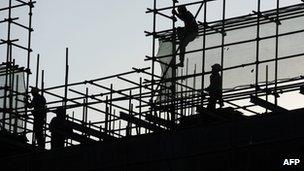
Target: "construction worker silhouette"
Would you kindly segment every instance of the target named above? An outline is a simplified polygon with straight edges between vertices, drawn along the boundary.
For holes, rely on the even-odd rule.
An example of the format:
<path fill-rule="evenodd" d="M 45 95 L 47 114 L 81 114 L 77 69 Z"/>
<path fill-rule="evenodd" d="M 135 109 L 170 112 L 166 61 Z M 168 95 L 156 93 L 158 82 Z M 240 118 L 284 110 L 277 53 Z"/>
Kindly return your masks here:
<path fill-rule="evenodd" d="M 219 72 L 220 70 L 221 72 L 221 65 L 219 64 L 214 64 L 212 67 L 212 72 L 210 76 L 210 83 L 209 87 L 206 88 L 206 91 L 208 91 L 210 96 L 209 99 L 207 109 L 211 110 L 215 110 L 216 106 L 216 102 L 218 101 L 221 107 L 223 106 L 222 93 L 222 78 Z"/>
<path fill-rule="evenodd" d="M 41 95 L 40 96 L 39 91 L 36 87 L 32 87 L 31 92 L 33 99 L 32 98 L 31 102 L 26 102 L 26 106 L 30 108 L 33 108 L 32 113 L 34 117 L 33 132 L 34 132 L 35 140 L 37 140 L 38 147 L 45 149 L 45 138 L 43 132 L 43 126 L 45 122 L 46 116 L 46 111 L 47 113 L 46 106 L 46 102 L 45 98 Z"/>
<path fill-rule="evenodd" d="M 66 113 L 64 107 L 60 107 L 56 109 L 55 114 L 56 112 L 56 117 L 53 118 L 50 123 L 51 141 L 51 149 L 62 148 L 64 147 L 65 136 L 64 133 L 67 132 L 72 132 L 72 130 L 67 127 L 67 124 L 65 118 Z"/>
<path fill-rule="evenodd" d="M 178 18 L 184 22 L 185 27 L 178 27 L 176 31 L 177 31 L 177 35 L 179 40 L 180 58 L 180 62 L 178 65 L 178 66 L 183 67 L 184 65 L 185 51 L 186 47 L 189 43 L 195 39 L 198 34 L 198 25 L 194 17 L 191 12 L 188 11 L 184 5 L 178 7 L 177 12 L 174 8 L 172 11 L 172 14 L 176 15 Z"/>

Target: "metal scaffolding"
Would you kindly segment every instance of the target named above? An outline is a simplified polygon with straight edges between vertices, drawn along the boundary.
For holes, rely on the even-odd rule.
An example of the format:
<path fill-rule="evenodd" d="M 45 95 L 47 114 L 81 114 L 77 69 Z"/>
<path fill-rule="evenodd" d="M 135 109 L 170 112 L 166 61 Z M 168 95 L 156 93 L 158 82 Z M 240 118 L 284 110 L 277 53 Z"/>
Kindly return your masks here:
<path fill-rule="evenodd" d="M 285 36 L 300 33 L 304 30 L 295 31 L 282 34 L 279 33 L 279 28 L 281 24 L 280 20 L 286 20 L 303 16 L 301 15 L 302 8 L 295 8 L 291 11 L 285 10 L 294 7 L 300 7 L 304 5 L 298 4 L 293 6 L 280 8 L 280 1 L 277 0 L 276 10 L 261 12 L 261 4 L 260 0 L 257 1 L 257 9 L 251 14 L 231 19 L 226 19 L 226 1 L 222 0 L 222 8 L 220 12 L 222 13 L 222 18 L 220 21 L 208 22 L 207 15 L 208 8 L 207 7 L 210 1 L 205 1 L 201 1 L 177 5 L 194 6 L 199 6 L 197 13 L 198 15 L 202 9 L 203 11 L 203 22 L 199 21 L 200 25 L 200 29 L 199 36 L 203 37 L 203 47 L 195 50 L 187 51 L 186 54 L 201 52 L 202 54 L 202 69 L 200 73 L 195 70 L 193 74 L 189 74 L 176 76 L 176 69 L 175 65 L 169 65 L 175 62 L 176 55 L 179 55 L 178 51 L 174 50 L 173 55 L 156 56 L 154 52 L 156 48 L 155 41 L 157 39 L 168 41 L 172 38 L 173 49 L 176 49 L 175 36 L 175 30 L 174 23 L 171 29 L 157 31 L 154 29 L 150 32 L 146 31 L 147 36 L 151 36 L 153 40 L 153 48 L 152 56 L 147 56 L 146 61 L 152 61 L 152 66 L 155 66 L 155 61 L 166 67 L 161 78 L 156 80 L 153 75 L 150 82 L 157 87 L 153 94 L 157 94 L 159 86 L 165 83 L 169 83 L 173 84 L 177 82 L 180 83 L 191 79 L 196 80 L 196 78 L 201 77 L 202 87 L 197 89 L 189 89 L 188 84 L 179 85 L 171 87 L 172 94 L 184 93 L 182 92 L 177 92 L 173 89 L 179 89 L 188 88 L 188 91 L 195 92 L 194 95 L 197 100 L 191 97 L 192 106 L 203 106 L 207 103 L 207 99 L 204 88 L 204 84 L 206 77 L 211 72 L 206 72 L 205 59 L 206 51 L 218 48 L 221 48 L 221 58 L 220 63 L 223 68 L 221 71 L 222 78 L 225 72 L 248 66 L 255 66 L 255 84 L 250 87 L 228 90 L 223 92 L 223 98 L 227 104 L 234 106 L 237 109 L 243 109 L 251 113 L 255 114 L 259 113 L 249 109 L 253 105 L 243 106 L 238 106 L 232 102 L 239 100 L 249 98 L 253 95 L 257 97 L 265 95 L 268 102 L 268 96 L 274 96 L 274 105 L 278 107 L 277 100 L 279 97 L 278 93 L 280 93 L 298 90 L 302 84 L 301 77 L 283 81 L 278 81 L 278 61 L 291 58 L 301 57 L 303 53 L 286 56 L 279 56 L 279 38 Z M 224 52 L 226 47 L 247 43 L 249 42 L 255 42 L 256 46 L 256 60 L 252 62 L 234 66 L 226 67 L 224 65 L 225 57 Z M 251 26 L 256 26 L 256 38 L 252 39 L 230 43 L 226 43 L 225 39 L 227 31 L 235 30 Z M 272 84 L 267 82 L 262 85 L 259 81 L 259 71 L 261 68 L 260 64 L 266 64 L 270 62 L 275 62 L 275 80 Z M 261 60 L 259 51 L 261 41 L 270 39 L 275 37 L 275 59 Z M 174 22 L 174 16 L 165 15 L 166 11 L 171 10 L 177 6 L 174 2 L 173 6 L 160 8 L 148 9 L 147 13 L 153 13 L 154 21 L 157 21 L 156 17 L 163 17 L 167 19 L 171 19 Z M 266 23 L 275 23 L 275 36 L 260 37 L 260 25 Z M 221 45 L 209 47 L 205 48 L 207 35 L 211 34 L 213 32 L 217 33 L 221 35 Z M 168 102 L 180 104 L 180 99 L 176 99 L 175 94 Z M 161 59 L 168 58 L 172 57 L 172 58 L 170 64 L 162 62 Z M 165 78 L 167 71 L 172 68 L 172 76 L 169 78 Z M 179 105 L 172 105 L 176 112 L 179 108 Z M 288 87 L 284 84 L 288 82 Z M 268 70 L 266 76 L 266 79 L 268 76 Z"/>
<path fill-rule="evenodd" d="M 2 61 L 1 68 L 1 77 L 4 78 L 4 83 L 1 87 L 2 94 L 1 95 L 1 113 L 2 114 L 1 121 L 1 129 L 7 129 L 16 133 L 20 133 L 17 128 L 23 130 L 22 133 L 26 134 L 28 130 L 27 127 L 24 116 L 20 115 L 18 107 L 18 103 L 23 103 L 14 99 L 22 97 L 21 99 L 25 98 L 27 101 L 28 97 L 29 77 L 31 73 L 30 67 L 31 51 L 32 53 L 31 44 L 31 38 L 33 30 L 32 25 L 32 11 L 36 2 L 31 0 L 27 2 L 20 0 L 8 0 L 6 6 L 0 8 L 0 12 L 2 15 L 7 14 L 7 17 L 3 18 L 0 22 L 1 26 L 6 26 L 7 32 L 6 37 L 1 37 L 0 47 L 6 46 L 6 59 Z M 26 67 L 21 67 L 15 63 L 14 50 L 22 50 L 22 55 L 26 57 L 27 64 Z M 24 13 L 24 16 L 28 15 L 28 23 L 20 23 L 19 18 L 12 15 L 13 11 L 21 9 Z M 19 28 L 23 30 L 23 34 L 26 35 L 27 33 L 27 39 L 26 43 L 20 43 L 16 36 L 16 29 L 12 28 Z M 20 77 L 25 76 L 25 93 L 18 89 L 18 80 L 23 78 Z M 22 121 L 22 126 L 17 124 L 17 120 Z M 25 108 L 25 113 L 27 113 L 27 109 Z M 17 75 L 18 73 L 22 73 L 21 75 Z M 12 125 L 14 125 L 14 129 L 12 129 Z"/>
<path fill-rule="evenodd" d="M 61 85 L 50 87 L 44 87 L 44 73 L 42 69 L 40 92 L 46 97 L 48 113 L 52 112 L 61 106 L 65 107 L 68 121 L 75 132 L 67 137 L 70 139 L 66 142 L 66 146 L 97 141 L 107 141 L 119 138 L 178 129 L 182 123 L 184 118 L 203 113 L 209 113 L 205 109 L 209 96 L 205 89 L 206 76 L 210 75 L 210 71 L 206 71 L 206 52 L 211 49 L 221 48 L 221 58 L 220 63 L 222 67 L 221 73 L 222 79 L 225 72 L 248 66 L 255 66 L 255 84 L 250 87 L 245 87 L 223 91 L 223 101 L 234 110 L 241 110 L 255 115 L 261 113 L 255 110 L 254 106 L 260 106 L 266 108 L 268 112 L 286 110 L 278 105 L 278 93 L 285 93 L 293 91 L 300 91 L 300 87 L 304 85 L 303 77 L 280 81 L 278 79 L 278 60 L 302 57 L 304 53 L 280 57 L 279 50 L 279 37 L 303 32 L 304 30 L 294 31 L 282 34 L 279 33 L 280 21 L 298 17 L 304 16 L 304 8 L 298 8 L 293 11 L 286 12 L 280 5 L 278 0 L 276 8 L 270 16 L 261 11 L 261 1 L 257 0 L 257 9 L 250 15 L 238 17 L 247 19 L 232 21 L 226 18 L 226 0 L 216 0 L 222 2 L 222 15 L 221 24 L 216 24 L 220 21 L 207 22 L 208 3 L 215 0 L 206 0 L 177 5 L 175 0 L 170 7 L 157 8 L 157 0 L 153 0 L 153 9 L 148 8 L 147 13 L 153 15 L 153 26 L 152 31 L 145 31 L 146 35 L 152 39 L 152 51 L 151 56 L 146 56 L 146 60 L 151 62 L 151 68 L 134 68 L 130 71 L 105 77 L 72 83 L 69 82 L 69 52 L 67 47 L 66 54 L 65 82 Z M 27 2 L 19 0 L 9 0 L 9 6 L 1 8 L 0 12 L 8 12 L 8 17 L 1 21 L 0 24 L 7 23 L 7 38 L 1 40 L 0 46 L 7 46 L 6 59 L 0 66 L 0 74 L 5 77 L 5 82 L 2 88 L 3 92 L 1 111 L 3 115 L 1 122 L 1 128 L 16 134 L 18 125 L 12 121 L 17 119 L 23 122 L 22 134 L 31 137 L 33 120 L 31 110 L 24 106 L 19 107 L 12 103 L 24 103 L 22 98 L 28 99 L 31 68 L 30 64 L 31 56 L 32 12 L 35 2 L 31 0 Z M 185 73 L 177 74 L 176 57 L 180 53 L 177 44 L 175 16 L 167 15 L 168 12 L 181 5 L 190 6 L 199 6 L 195 16 L 202 15 L 204 20 L 199 22 L 199 36 L 203 38 L 203 46 L 196 50 L 186 51 L 186 55 L 197 52 L 201 52 L 202 56 L 201 70 L 195 68 L 193 74 L 188 74 L 188 60 L 185 69 Z M 254 62 L 244 63 L 240 65 L 225 67 L 225 47 L 241 44 L 255 41 L 256 47 L 256 58 Z M 227 44 L 225 40 L 227 31 L 235 30 L 252 25 L 256 27 L 256 38 Z M 275 59 L 261 60 L 259 54 L 260 41 L 275 38 Z M 275 62 L 275 82 L 271 83 L 267 82 L 263 83 L 259 82 L 259 76 L 260 65 L 270 62 Z M 12 39 L 12 25 L 26 29 L 28 36 L 27 46 L 18 45 L 18 39 Z M 157 56 L 157 43 L 160 39 L 173 42 L 172 55 Z M 18 19 L 11 16 L 12 10 L 17 8 L 28 8 L 29 21 L 27 26 L 18 23 Z M 25 51 L 27 58 L 27 66 L 23 68 L 14 63 L 13 48 L 18 48 Z M 276 36 L 260 37 L 260 25 L 264 23 L 274 23 L 276 27 Z M 211 33 L 221 34 L 221 46 L 206 47 L 206 36 Z M 25 91 L 21 92 L 16 89 L 18 81 L 13 77 L 19 72 L 25 73 Z M 157 30 L 158 17 L 166 18 L 172 24 L 172 28 L 165 30 Z M 157 64 L 167 66 L 161 75 L 156 74 Z M 46 123 L 45 130 L 48 143 L 50 140 L 49 123 Z M 34 87 L 38 87 L 39 59 L 38 55 L 36 74 L 36 83 Z M 252 100 L 248 105 L 237 105 L 238 100 Z M 226 121 L 223 117 L 210 112 L 218 121 Z M 160 60 L 167 57 L 171 58 L 171 63 L 165 63 Z M 194 86 L 197 79 L 201 79 L 201 87 Z M 269 102 L 268 96 L 274 97 L 274 102 Z M 168 70 L 172 71 L 170 77 L 166 77 Z M 294 6 L 304 7 L 301 3 Z M 130 75 L 136 75 L 137 81 Z M 266 96 L 266 100 L 259 98 Z M 33 139 L 30 143 L 35 144 Z"/>

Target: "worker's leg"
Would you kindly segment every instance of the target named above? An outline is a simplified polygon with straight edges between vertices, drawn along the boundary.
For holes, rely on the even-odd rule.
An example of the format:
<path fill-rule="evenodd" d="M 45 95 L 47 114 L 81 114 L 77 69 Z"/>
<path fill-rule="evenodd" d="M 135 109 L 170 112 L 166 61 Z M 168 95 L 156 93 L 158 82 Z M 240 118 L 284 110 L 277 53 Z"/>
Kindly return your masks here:
<path fill-rule="evenodd" d="M 210 97 L 208 101 L 207 109 L 212 111 L 213 110 L 217 109 L 216 108 L 216 98 L 215 98 L 211 96 Z"/>
<path fill-rule="evenodd" d="M 194 41 L 197 35 L 197 32 L 189 31 L 187 31 L 184 27 L 183 31 L 180 32 L 183 32 L 179 34 L 182 34 L 182 39 L 180 39 L 180 47 L 179 45 L 180 51 L 180 66 L 182 67 L 184 66 L 184 62 L 186 50 L 186 48 L 191 41 L 192 43 L 193 39 Z"/>
<path fill-rule="evenodd" d="M 185 39 L 186 35 L 185 37 L 185 28 L 183 27 L 178 27 L 176 31 L 177 31 L 177 36 L 180 42 Z"/>
<path fill-rule="evenodd" d="M 59 139 L 58 140 L 58 146 L 59 148 L 63 148 L 64 146 L 65 140 L 64 136 L 60 135 Z"/>
<path fill-rule="evenodd" d="M 189 43 L 193 41 L 194 41 L 198 34 L 198 32 L 191 31 L 190 30 L 186 36 L 185 40 Z"/>
<path fill-rule="evenodd" d="M 216 97 L 221 108 L 224 106 L 223 100 L 222 97 L 222 90 L 219 90 L 219 93 L 217 95 L 217 97 Z"/>
<path fill-rule="evenodd" d="M 183 40 L 180 44 L 179 49 L 180 47 L 180 55 L 179 56 L 180 60 L 180 64 L 179 64 L 182 68 L 184 65 L 184 61 L 185 55 L 186 45 L 187 45 Z"/>
<path fill-rule="evenodd" d="M 185 40 L 186 36 L 185 28 L 183 27 L 178 27 L 177 30 L 177 34 L 179 41 L 179 46 L 180 56 L 179 54 L 180 61 L 179 66 L 183 66 L 184 58 L 185 54 L 185 50 L 186 46 L 187 45 Z"/>
<path fill-rule="evenodd" d="M 54 133 L 51 133 L 51 149 L 55 149 L 56 147 L 56 138 Z"/>
<path fill-rule="evenodd" d="M 219 103 L 221 109 L 224 105 L 223 99 L 221 98 L 219 98 Z"/>
<path fill-rule="evenodd" d="M 37 141 L 38 147 L 43 148 L 44 150 L 45 146 L 45 139 L 43 133 L 43 122 L 39 121 L 36 121 L 36 125 L 34 129 L 35 137 Z"/>
<path fill-rule="evenodd" d="M 64 147 L 64 140 L 65 140 L 63 136 L 58 134 L 59 133 L 52 133 L 51 142 L 51 149 L 62 148 Z"/>

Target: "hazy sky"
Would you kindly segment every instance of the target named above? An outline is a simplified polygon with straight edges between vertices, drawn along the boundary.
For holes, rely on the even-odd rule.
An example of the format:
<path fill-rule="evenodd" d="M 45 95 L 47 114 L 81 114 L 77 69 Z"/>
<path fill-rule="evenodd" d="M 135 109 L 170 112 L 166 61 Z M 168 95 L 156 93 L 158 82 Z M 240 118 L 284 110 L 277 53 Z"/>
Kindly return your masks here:
<path fill-rule="evenodd" d="M 153 0 L 114 0 L 110 1 L 98 0 L 88 0 L 84 1 L 76 0 L 37 0 L 34 10 L 33 21 L 34 33 L 33 31 L 32 47 L 33 51 L 31 68 L 34 74 L 31 77 L 32 82 L 35 78 L 35 59 L 38 53 L 41 55 L 41 69 L 45 70 L 45 79 L 47 87 L 64 83 L 65 47 L 69 47 L 70 51 L 70 82 L 74 82 L 107 76 L 116 73 L 128 71 L 134 66 L 139 67 L 149 66 L 151 62 L 144 62 L 144 55 L 151 55 L 151 38 L 144 35 L 145 30 L 152 31 L 152 14 L 145 14 L 146 8 L 152 8 Z M 257 0 L 226 0 L 227 8 L 227 17 L 250 14 L 257 8 Z M 208 3 L 207 17 L 209 21 L 220 19 L 222 15 L 222 0 L 219 0 Z M 261 0 L 262 10 L 271 9 L 276 8 L 276 0 Z M 169 29 L 171 25 L 170 20 L 159 17 L 157 29 Z M 281 6 L 291 5 L 302 2 L 299 0 L 280 0 Z M 172 4 L 172 0 L 158 0 L 158 7 L 166 7 Z M 24 10 L 16 11 L 13 15 L 20 17 L 20 22 L 26 22 L 26 16 L 19 16 L 24 14 Z M 198 4 L 189 8 L 192 13 L 197 13 Z M 202 21 L 203 15 L 203 11 L 198 15 L 198 20 Z M 180 3 L 192 2 L 196 0 L 180 0 Z M 8 4 L 8 0 L 1 0 L 0 5 Z M 176 25 L 183 25 L 179 21 Z M 24 58 L 16 56 L 18 60 Z M 1 17 L 6 14 L 0 13 Z M 170 15 L 170 10 L 166 12 Z M 1 36 L 5 32 L 0 32 Z"/>

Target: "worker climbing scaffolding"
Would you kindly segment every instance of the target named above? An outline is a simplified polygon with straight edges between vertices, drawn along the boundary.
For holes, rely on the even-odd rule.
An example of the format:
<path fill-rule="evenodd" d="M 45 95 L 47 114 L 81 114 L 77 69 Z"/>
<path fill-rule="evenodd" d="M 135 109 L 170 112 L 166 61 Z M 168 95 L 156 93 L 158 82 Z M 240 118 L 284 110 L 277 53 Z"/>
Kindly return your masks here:
<path fill-rule="evenodd" d="M 188 11 L 186 7 L 183 5 L 182 5 L 177 8 L 177 12 L 174 8 L 172 11 L 172 14 L 177 16 L 179 19 L 183 21 L 185 26 L 183 27 L 179 27 L 176 29 L 177 35 L 179 42 L 180 56 L 179 54 L 180 59 L 180 63 L 176 65 L 181 67 L 185 66 L 184 65 L 185 54 L 186 46 L 195 39 L 198 34 L 198 25 L 195 19 L 195 18 L 190 11 Z"/>

